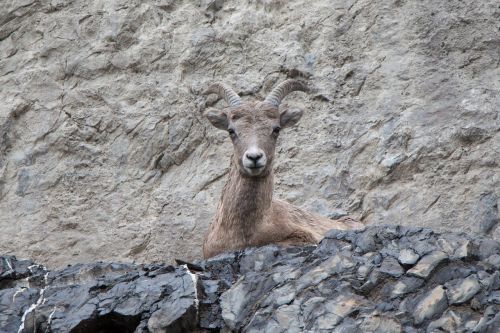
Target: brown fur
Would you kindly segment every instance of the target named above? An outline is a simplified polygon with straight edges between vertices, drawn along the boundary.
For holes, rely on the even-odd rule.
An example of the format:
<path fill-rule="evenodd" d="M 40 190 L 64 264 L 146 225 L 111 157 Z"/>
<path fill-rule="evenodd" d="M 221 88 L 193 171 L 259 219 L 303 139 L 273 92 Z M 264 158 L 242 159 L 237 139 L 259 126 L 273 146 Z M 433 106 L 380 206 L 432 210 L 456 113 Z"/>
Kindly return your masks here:
<path fill-rule="evenodd" d="M 273 174 L 272 167 L 277 136 L 273 134 L 273 128 L 280 125 L 284 128 L 293 124 L 299 119 L 301 114 L 292 121 L 283 116 L 287 110 L 280 113 L 277 107 L 273 107 L 265 103 L 243 103 L 242 105 L 218 111 L 213 111 L 207 116 L 214 126 L 222 129 L 226 126 L 234 129 L 236 134 L 232 139 L 235 150 L 232 158 L 228 181 L 224 187 L 215 217 L 205 237 L 203 248 L 203 254 L 206 259 L 226 251 L 241 249 L 253 246 L 261 246 L 272 243 L 286 245 L 313 244 L 318 242 L 329 229 L 354 229 L 362 227 L 360 223 L 348 218 L 341 220 L 333 220 L 308 212 L 281 200 L 273 199 Z M 241 161 L 243 155 L 251 144 L 257 144 L 265 153 L 268 163 L 259 175 L 250 175 L 245 171 Z"/>

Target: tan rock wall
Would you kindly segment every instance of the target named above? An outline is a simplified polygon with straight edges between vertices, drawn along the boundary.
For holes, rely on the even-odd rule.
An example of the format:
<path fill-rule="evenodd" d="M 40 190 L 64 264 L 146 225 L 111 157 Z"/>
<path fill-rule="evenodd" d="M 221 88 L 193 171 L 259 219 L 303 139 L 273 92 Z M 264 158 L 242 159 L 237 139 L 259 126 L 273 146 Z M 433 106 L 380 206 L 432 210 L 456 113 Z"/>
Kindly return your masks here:
<path fill-rule="evenodd" d="M 428 226 L 436 229 L 488 233 L 498 240 L 498 199 L 500 195 L 500 11 L 496 1 L 371 1 L 168 1 L 80 1 L 3 1 L 0 12 L 0 253 L 11 253 L 59 266 L 76 261 L 111 260 L 165 261 L 175 257 L 190 259 L 200 256 L 202 236 L 209 223 L 227 173 L 231 146 L 226 134 L 212 129 L 201 115 L 204 99 L 199 94 L 212 80 L 224 80 L 245 98 L 262 97 L 280 80 L 298 75 L 308 78 L 314 92 L 306 96 L 296 92 L 283 104 L 302 106 L 308 111 L 297 127 L 283 132 L 278 149 L 276 195 L 324 215 L 357 214 L 366 224 L 395 224 Z"/>

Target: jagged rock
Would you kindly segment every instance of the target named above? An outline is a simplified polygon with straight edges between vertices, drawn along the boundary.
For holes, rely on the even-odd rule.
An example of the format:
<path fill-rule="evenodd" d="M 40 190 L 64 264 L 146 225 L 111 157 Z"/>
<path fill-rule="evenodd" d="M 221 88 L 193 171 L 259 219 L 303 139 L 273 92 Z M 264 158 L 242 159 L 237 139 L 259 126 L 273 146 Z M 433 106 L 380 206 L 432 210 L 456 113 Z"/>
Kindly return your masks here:
<path fill-rule="evenodd" d="M 408 271 L 408 274 L 413 275 L 417 277 L 424 278 L 428 277 L 431 272 L 443 261 L 449 257 L 442 251 L 433 251 L 420 259 L 416 266 L 415 266 Z"/>
<path fill-rule="evenodd" d="M 36 303 L 40 295 L 40 290 L 36 288 L 10 288 L 0 290 L 0 332 L 17 332 L 22 322 L 22 315 L 29 309 L 31 305 Z"/>
<path fill-rule="evenodd" d="M 0 262 L 0 287 L 4 288 L 9 287 L 20 285 L 23 287 L 29 286 L 26 280 L 24 283 L 20 282 L 21 279 L 25 279 L 34 275 L 39 276 L 43 273 L 45 273 L 45 269 L 43 266 L 35 264 L 32 260 L 19 260 L 14 256 L 3 256 Z"/>
<path fill-rule="evenodd" d="M 444 235 L 438 239 L 438 243 L 441 249 L 448 255 L 451 260 L 457 258 L 459 259 L 466 258 L 471 255 L 471 251 L 472 245 L 470 241 L 462 239 L 455 234 L 451 233 Z"/>
<path fill-rule="evenodd" d="M 377 332 L 398 333 L 402 331 L 401 324 L 394 320 L 381 315 L 374 314 L 374 316 L 372 317 L 365 318 L 359 327 L 361 332 Z M 349 331 L 352 332 L 356 332 L 355 328 L 354 330 Z"/>
<path fill-rule="evenodd" d="M 381 273 L 385 273 L 391 276 L 396 277 L 400 277 L 404 272 L 403 268 L 401 267 L 396 259 L 392 257 L 386 257 L 382 262 L 382 263 L 379 269 Z"/>
<path fill-rule="evenodd" d="M 443 286 L 437 286 L 424 296 L 416 306 L 414 310 L 414 315 L 415 323 L 418 325 L 424 321 L 433 317 L 437 314 L 441 314 L 446 308 L 448 304 L 447 303 L 446 294 Z"/>
<path fill-rule="evenodd" d="M 176 267 L 160 264 L 139 265 L 116 263 L 77 264 L 61 270 L 49 271 L 29 261 L 16 260 L 13 256 L 0 258 L 0 332 L 62 332 L 205 332 L 212 331 L 231 332 L 316 332 L 327 331 L 350 332 L 422 332 L 449 331 L 494 332 L 500 323 L 500 272 L 486 260 L 500 253 L 500 248 L 484 237 L 472 237 L 462 234 L 440 234 L 421 229 L 388 226 L 356 231 L 331 231 L 318 246 L 293 247 L 283 248 L 273 245 L 222 254 L 209 260 Z M 453 239 L 460 243 L 483 244 L 482 259 L 477 255 L 440 261 L 440 265 L 417 277 L 395 259 L 403 249 L 424 247 L 426 243 L 435 251 L 428 254 L 435 259 L 426 261 L 429 266 L 443 255 L 446 245 L 438 239 Z"/>
<path fill-rule="evenodd" d="M 500 255 L 497 255 L 495 254 L 485 259 L 486 262 L 494 267 L 498 270 L 500 270 Z"/>
<path fill-rule="evenodd" d="M 24 315 L 33 310 L 34 305 L 40 301 L 43 287 L 47 273 L 44 267 L 36 264 L 30 260 L 18 260 L 13 256 L 0 256 L 0 332 L 17 332 L 27 317 Z"/>
<path fill-rule="evenodd" d="M 2 315 L 9 314 L 5 321 L 0 316 L 0 332 L 14 332 L 20 328 L 20 332 L 95 332 L 109 329 L 122 332 L 143 332 L 188 331 L 196 326 L 197 303 L 196 290 L 196 277 L 185 268 L 160 265 L 138 266 L 126 264 L 111 264 L 98 263 L 75 265 L 60 271 L 47 273 L 44 285 L 37 289 L 16 290 L 12 288 L 1 290 L 3 295 L 1 305 L 8 304 L 9 311 L 2 311 Z M 136 329 L 142 322 L 147 322 L 142 331 Z M 9 304 L 7 300 L 14 299 L 12 292 L 16 292 L 15 300 Z M 22 303 L 23 297 L 27 292 L 30 297 Z M 28 281 L 35 276 L 30 273 Z M 10 323 L 16 318 L 16 323 Z"/>
<path fill-rule="evenodd" d="M 495 332 L 500 326 L 500 312 L 497 306 L 488 306 L 484 312 L 483 317 L 478 321 L 476 326 L 473 328 L 473 332 Z"/>
<path fill-rule="evenodd" d="M 419 255 L 412 250 L 410 249 L 402 249 L 399 254 L 398 259 L 399 262 L 404 265 L 412 265 L 416 263 L 420 257 L 419 256 Z"/>
<path fill-rule="evenodd" d="M 463 321 L 461 317 L 451 310 L 447 310 L 442 317 L 436 320 L 431 322 L 427 328 L 427 332 L 437 332 L 441 331 L 450 332 L 457 332 L 460 328 L 464 328 Z M 469 324 L 465 331 L 472 331 L 473 328 L 471 324 Z"/>
<path fill-rule="evenodd" d="M 424 281 L 424 280 L 418 278 L 412 277 L 404 277 L 394 285 L 392 292 L 392 296 L 395 297 L 401 296 L 406 294 L 409 293 L 413 292 L 423 285 Z"/>
<path fill-rule="evenodd" d="M 465 279 L 458 281 L 452 282 L 446 285 L 446 292 L 448 299 L 449 304 L 459 304 L 467 301 L 471 299 L 481 288 L 477 278 L 474 274 Z"/>

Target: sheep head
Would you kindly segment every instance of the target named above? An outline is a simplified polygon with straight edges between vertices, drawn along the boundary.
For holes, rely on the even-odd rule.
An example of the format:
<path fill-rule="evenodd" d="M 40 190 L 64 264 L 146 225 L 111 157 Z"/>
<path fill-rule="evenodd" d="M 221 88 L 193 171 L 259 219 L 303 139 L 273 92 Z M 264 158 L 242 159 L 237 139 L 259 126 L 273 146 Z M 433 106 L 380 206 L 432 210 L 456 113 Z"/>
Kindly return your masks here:
<path fill-rule="evenodd" d="M 274 88 L 264 100 L 251 102 L 244 101 L 229 87 L 221 83 L 216 83 L 210 86 L 203 94 L 215 94 L 224 99 L 229 106 L 223 109 L 209 109 L 204 113 L 212 125 L 219 129 L 227 131 L 232 141 L 234 148 L 234 155 L 237 161 L 237 166 L 242 176 L 255 177 L 267 176 L 271 170 L 275 152 L 276 142 L 281 129 L 295 125 L 301 118 L 303 111 L 299 109 L 287 109 L 280 111 L 279 106 L 283 98 L 292 91 L 308 91 L 306 84 L 297 80 L 286 80 Z"/>

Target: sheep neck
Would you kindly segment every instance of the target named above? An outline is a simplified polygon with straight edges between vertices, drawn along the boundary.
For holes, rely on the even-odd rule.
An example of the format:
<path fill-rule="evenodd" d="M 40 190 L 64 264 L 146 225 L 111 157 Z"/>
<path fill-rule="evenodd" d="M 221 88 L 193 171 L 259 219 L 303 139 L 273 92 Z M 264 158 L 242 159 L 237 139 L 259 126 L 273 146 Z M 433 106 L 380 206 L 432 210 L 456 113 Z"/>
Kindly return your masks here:
<path fill-rule="evenodd" d="M 229 177 L 222 194 L 221 217 L 220 224 L 227 230 L 231 230 L 244 239 L 249 239 L 258 224 L 262 223 L 267 212 L 271 207 L 273 191 L 273 173 L 271 168 L 269 173 L 261 177 L 249 177 L 241 174 L 237 167 L 237 162 L 233 158 L 230 166 Z"/>

